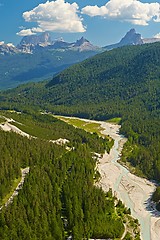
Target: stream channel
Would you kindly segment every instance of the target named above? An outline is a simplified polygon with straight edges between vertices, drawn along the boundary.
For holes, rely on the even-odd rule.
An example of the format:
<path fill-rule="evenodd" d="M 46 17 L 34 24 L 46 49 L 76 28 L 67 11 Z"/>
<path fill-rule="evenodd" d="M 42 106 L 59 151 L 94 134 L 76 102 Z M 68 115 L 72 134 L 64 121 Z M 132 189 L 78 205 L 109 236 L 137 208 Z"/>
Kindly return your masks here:
<path fill-rule="evenodd" d="M 127 140 L 124 136 L 119 134 L 119 131 L 121 126 L 105 122 L 97 121 L 93 121 L 85 119 L 80 119 L 88 122 L 92 122 L 99 123 L 104 130 L 101 132 L 105 135 L 109 135 L 114 141 L 114 145 L 111 150 L 109 154 L 104 154 L 102 158 L 99 159 L 98 170 L 101 175 L 101 179 L 98 185 L 101 186 L 104 191 L 108 191 L 110 187 L 117 198 L 121 200 L 125 205 L 126 207 L 131 209 L 131 215 L 138 220 L 140 224 L 141 236 L 142 240 L 160 240 L 160 216 L 155 209 L 150 209 L 150 198 L 156 188 L 154 183 L 144 178 L 142 178 L 130 173 L 129 170 L 117 162 L 120 158 L 123 146 Z"/>
<path fill-rule="evenodd" d="M 160 239 L 160 234 L 158 238 L 151 236 L 151 224 L 152 212 L 147 209 L 149 199 L 152 194 L 155 190 L 155 185 L 151 182 L 143 178 L 138 177 L 130 173 L 129 170 L 117 162 L 120 158 L 124 143 L 128 140 L 124 136 L 119 134 L 120 126 L 108 123 L 101 122 L 101 126 L 105 129 L 102 133 L 108 135 L 114 139 L 114 145 L 111 150 L 109 154 L 105 154 L 100 161 L 98 168 L 101 174 L 102 178 L 100 182 L 101 185 L 104 190 L 109 190 L 106 188 L 111 187 L 116 196 L 129 208 L 131 209 L 131 215 L 139 220 L 141 232 L 141 239 L 146 240 Z"/>

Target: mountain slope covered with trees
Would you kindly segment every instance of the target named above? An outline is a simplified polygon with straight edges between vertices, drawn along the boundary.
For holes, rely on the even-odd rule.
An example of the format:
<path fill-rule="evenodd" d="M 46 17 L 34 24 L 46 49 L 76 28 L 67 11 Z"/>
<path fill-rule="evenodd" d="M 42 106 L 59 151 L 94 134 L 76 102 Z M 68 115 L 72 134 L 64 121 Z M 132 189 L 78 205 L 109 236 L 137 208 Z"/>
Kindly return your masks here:
<path fill-rule="evenodd" d="M 59 114 L 71 115 L 95 119 L 108 119 L 114 117 L 121 117 L 121 122 L 122 126 L 121 131 L 130 139 L 126 145 L 126 150 L 130 148 L 130 153 L 123 158 L 124 162 L 127 159 L 134 166 L 142 172 L 148 177 L 160 180 L 160 125 L 159 121 L 160 109 L 160 43 L 156 43 L 139 46 L 130 46 L 112 50 L 98 55 L 79 64 L 73 66 L 54 77 L 51 81 L 46 81 L 36 84 L 29 84 L 1 94 L 1 108 L 11 108 L 27 110 L 32 106 L 37 109 L 44 109 Z"/>
<path fill-rule="evenodd" d="M 0 204 L 11 188 L 13 181 L 20 176 L 20 169 L 29 166 L 30 168 L 29 174 L 26 176 L 24 184 L 18 195 L 14 199 L 13 203 L 5 207 L 0 210 L 0 239 L 7 240 L 27 239 L 60 240 L 66 239 L 70 236 L 76 240 L 95 238 L 120 238 L 124 231 L 123 216 L 127 216 L 133 227 L 137 226 L 137 221 L 133 219 L 128 215 L 130 212 L 122 203 L 112 196 L 112 192 L 104 193 L 101 188 L 95 187 L 95 181 L 99 179 L 96 170 L 96 161 L 93 151 L 102 154 L 106 149 L 108 152 L 111 146 L 109 139 L 100 137 L 96 134 L 88 133 L 81 129 L 76 128 L 48 115 L 37 114 L 20 114 L 3 111 L 1 115 L 8 118 L 12 118 L 23 127 L 26 126 L 26 132 L 30 131 L 31 124 L 34 135 L 37 135 L 37 129 L 39 129 L 38 134 L 44 133 L 41 137 L 33 138 L 26 138 L 12 132 L 4 132 L 0 129 L 0 135 L 2 143 L 0 146 L 1 158 L 1 168 L 0 181 L 1 185 L 0 194 Z M 53 139 L 64 137 L 69 139 L 68 148 L 64 145 L 57 145 L 56 143 L 50 142 L 45 138 L 48 134 L 48 128 Z M 139 240 L 139 233 L 137 232 L 136 240 Z M 3 123 L 3 117 L 1 117 L 1 123 Z"/>
<path fill-rule="evenodd" d="M 7 56 L 0 55 L 0 59 L 1 63 L 0 68 L 0 89 L 5 89 L 12 88 L 24 83 L 29 82 L 35 82 L 43 80 L 47 78 L 51 79 L 54 75 L 75 63 L 80 62 L 87 58 L 91 57 L 97 53 L 96 51 L 88 51 L 82 52 L 74 51 L 70 50 L 62 51 L 55 49 L 48 49 L 50 50 L 44 48 L 39 51 L 34 52 L 34 54 L 20 53 L 13 55 L 5 55 Z"/>

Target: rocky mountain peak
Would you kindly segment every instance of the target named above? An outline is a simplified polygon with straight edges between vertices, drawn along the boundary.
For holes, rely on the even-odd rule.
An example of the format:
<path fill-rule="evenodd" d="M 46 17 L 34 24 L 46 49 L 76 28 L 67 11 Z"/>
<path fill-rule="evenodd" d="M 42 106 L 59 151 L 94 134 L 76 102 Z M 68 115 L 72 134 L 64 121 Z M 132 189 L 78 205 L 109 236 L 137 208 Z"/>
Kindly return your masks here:
<path fill-rule="evenodd" d="M 141 35 L 142 34 L 136 33 L 136 30 L 134 29 L 132 29 L 128 31 L 125 36 L 121 39 L 120 44 L 123 45 L 136 45 L 143 44 L 143 41 Z"/>
<path fill-rule="evenodd" d="M 2 42 L 0 42 L 0 55 L 4 55 L 15 54 L 21 52 L 12 44 L 14 43 L 9 43 L 5 44 L 2 40 Z"/>
<path fill-rule="evenodd" d="M 144 44 L 141 34 L 135 32 L 137 31 L 133 28 L 131 29 L 130 29 L 120 41 L 120 42 L 103 47 L 107 50 L 110 50 L 116 48 L 122 47 L 128 45 L 139 45 Z"/>
<path fill-rule="evenodd" d="M 89 41 L 83 37 L 82 38 L 76 41 L 75 46 L 80 46 L 84 44 L 85 43 L 89 43 Z"/>

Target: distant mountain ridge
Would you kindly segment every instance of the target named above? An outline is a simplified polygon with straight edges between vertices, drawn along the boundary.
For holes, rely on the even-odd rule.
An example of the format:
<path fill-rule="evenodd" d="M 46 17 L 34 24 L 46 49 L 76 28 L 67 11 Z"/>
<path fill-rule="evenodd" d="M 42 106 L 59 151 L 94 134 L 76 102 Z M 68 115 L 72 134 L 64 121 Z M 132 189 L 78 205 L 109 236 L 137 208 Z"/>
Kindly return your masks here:
<path fill-rule="evenodd" d="M 44 33 L 43 33 L 38 36 L 37 35 L 27 36 L 23 37 L 20 43 L 17 47 L 18 49 L 24 53 L 33 53 L 38 50 L 39 51 L 43 48 L 45 47 L 47 49 L 57 49 L 70 50 L 82 52 L 83 51 L 96 51 L 101 48 L 96 46 L 95 46 L 88 40 L 83 37 L 75 42 L 70 43 L 63 40 L 63 38 L 55 39 L 57 40 L 52 40 L 50 34 L 46 32 Z"/>
<path fill-rule="evenodd" d="M 24 53 L 31 54 L 37 51 L 43 50 L 44 49 L 49 50 L 53 49 L 57 50 L 61 49 L 62 50 L 71 50 L 80 52 L 87 51 L 93 51 L 100 52 L 107 50 L 111 50 L 115 48 L 122 47 L 128 45 L 139 45 L 151 43 L 158 42 L 160 41 L 160 38 L 142 38 L 141 34 L 140 33 L 136 33 L 136 29 L 130 29 L 121 40 L 117 43 L 109 45 L 107 45 L 103 48 L 98 46 L 93 45 L 90 41 L 82 37 L 76 41 L 70 43 L 63 40 L 63 38 L 55 39 L 57 40 L 52 40 L 50 33 L 46 32 L 43 33 L 39 35 L 24 36 L 20 42 L 16 47 L 12 44 L 6 44 L 2 42 L 0 42 L 0 55 L 4 55 Z"/>
<path fill-rule="evenodd" d="M 120 41 L 121 42 L 115 43 L 117 44 L 108 45 L 103 48 L 106 50 L 110 50 L 115 48 L 122 47 L 128 45 L 142 45 L 142 44 L 158 42 L 160 41 L 160 38 L 145 38 L 143 39 L 141 35 L 141 34 L 138 33 L 137 34 L 135 29 L 130 29 L 132 30 L 129 30 L 126 34 Z"/>
<path fill-rule="evenodd" d="M 22 83 L 34 81 L 34 82 L 43 80 L 51 77 L 65 69 L 71 65 L 78 63 L 99 53 L 116 48 L 122 47 L 126 45 L 141 45 L 147 43 L 151 43 L 155 42 L 160 41 L 160 38 L 147 38 L 143 39 L 140 33 L 136 33 L 135 29 L 131 29 L 120 41 L 119 43 L 110 45 L 103 48 L 95 46 L 88 40 L 83 37 L 74 42 L 68 42 L 60 38 L 52 40 L 51 36 L 48 32 L 42 33 L 38 35 L 27 36 L 23 37 L 19 44 L 15 46 L 11 43 L 5 44 L 4 42 L 0 42 L 0 58 L 1 62 L 0 67 L 0 89 L 13 88 Z"/>
<path fill-rule="evenodd" d="M 17 48 L 11 43 L 5 44 L 4 42 L 0 42 L 0 55 L 2 55 L 15 54 L 20 53 L 20 50 Z"/>
<path fill-rule="evenodd" d="M 102 51 L 102 49 L 91 44 L 88 40 L 83 37 L 75 42 L 70 43 L 66 42 L 61 38 L 52 41 L 50 34 L 46 32 L 39 35 L 27 36 L 23 37 L 21 41 L 17 46 L 17 47 L 12 44 L 6 44 L 3 42 L 0 43 L 0 58 L 1 62 L 0 69 L 0 89 L 12 88 L 22 83 L 33 81 L 40 81 L 49 78 L 63 70 L 71 65 L 82 61 Z"/>
<path fill-rule="evenodd" d="M 11 55 L 15 54 L 24 53 L 30 54 L 36 52 L 34 51 L 39 51 L 44 49 L 48 50 L 53 49 L 58 50 L 56 49 L 70 50 L 82 52 L 83 51 L 98 51 L 102 48 L 95 46 L 88 40 L 83 37 L 75 42 L 70 43 L 63 40 L 63 38 L 53 40 L 48 32 L 45 32 L 39 35 L 24 36 L 20 42 L 16 47 L 12 44 L 6 44 L 2 42 L 0 44 L 0 55 Z"/>

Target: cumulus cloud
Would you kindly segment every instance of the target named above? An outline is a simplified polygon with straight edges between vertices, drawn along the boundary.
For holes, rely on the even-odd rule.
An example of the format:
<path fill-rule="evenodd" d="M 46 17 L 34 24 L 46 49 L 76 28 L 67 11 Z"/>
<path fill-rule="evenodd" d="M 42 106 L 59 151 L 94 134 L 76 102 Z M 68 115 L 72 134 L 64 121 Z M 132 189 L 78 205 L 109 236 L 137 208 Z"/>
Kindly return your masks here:
<path fill-rule="evenodd" d="M 26 22 L 36 22 L 38 26 L 39 27 L 29 29 L 23 30 L 18 33 L 18 35 L 21 35 L 28 31 L 29 35 L 34 34 L 38 32 L 43 32 L 47 31 L 56 32 L 85 32 L 85 28 L 83 25 L 82 21 L 83 21 L 82 17 L 78 15 L 79 11 L 79 7 L 77 3 L 73 3 L 71 4 L 67 2 L 64 1 L 66 0 L 56 0 L 54 1 L 48 1 L 45 3 L 40 4 L 32 10 L 23 13 L 23 18 L 24 18 Z"/>
<path fill-rule="evenodd" d="M 88 15 L 92 17 L 97 16 L 101 16 L 105 18 L 113 19 L 117 19 L 123 21 L 131 22 L 132 24 L 139 25 L 144 25 L 142 26 L 148 25 L 149 21 L 154 20 L 152 21 L 159 22 L 160 22 L 160 5 L 158 2 L 152 3 L 143 3 L 138 0 L 109 0 L 104 6 L 98 7 L 97 5 L 93 6 L 87 6 L 82 9 L 82 13 Z"/>
<path fill-rule="evenodd" d="M 27 36 L 33 35 L 37 34 L 34 32 L 33 33 L 31 29 L 24 29 L 22 30 L 21 31 L 17 33 L 17 35 L 22 36 Z"/>
<path fill-rule="evenodd" d="M 160 33 L 158 33 L 153 37 L 156 38 L 160 38 Z"/>

